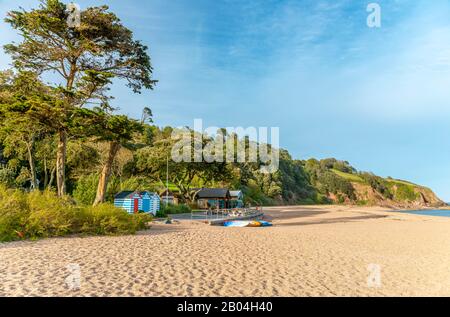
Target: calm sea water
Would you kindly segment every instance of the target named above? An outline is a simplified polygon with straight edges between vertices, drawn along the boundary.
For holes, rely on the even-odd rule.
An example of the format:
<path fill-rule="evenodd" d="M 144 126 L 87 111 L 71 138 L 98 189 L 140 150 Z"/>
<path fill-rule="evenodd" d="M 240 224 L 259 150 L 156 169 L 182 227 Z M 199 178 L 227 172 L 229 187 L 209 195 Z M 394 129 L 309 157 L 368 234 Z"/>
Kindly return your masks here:
<path fill-rule="evenodd" d="M 415 211 L 404 211 L 404 213 L 420 215 L 434 216 L 443 217 L 450 217 L 450 210 L 419 210 Z"/>

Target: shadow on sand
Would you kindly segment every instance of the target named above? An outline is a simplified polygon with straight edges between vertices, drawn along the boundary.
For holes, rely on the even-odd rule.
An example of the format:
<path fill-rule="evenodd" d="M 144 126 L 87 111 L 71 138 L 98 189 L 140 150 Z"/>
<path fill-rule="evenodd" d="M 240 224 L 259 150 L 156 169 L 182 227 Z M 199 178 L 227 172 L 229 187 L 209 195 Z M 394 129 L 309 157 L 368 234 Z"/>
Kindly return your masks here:
<path fill-rule="evenodd" d="M 278 220 L 287 220 L 299 218 L 303 218 L 316 216 L 330 213 L 330 211 L 326 211 L 322 209 L 316 208 L 308 208 L 308 210 L 296 211 L 286 211 L 282 212 L 277 210 L 272 210 L 268 209 L 264 211 L 265 213 L 265 217 L 263 217 L 269 221 Z"/>
<path fill-rule="evenodd" d="M 386 218 L 389 216 L 377 215 L 369 215 L 365 216 L 345 217 L 327 219 L 323 219 L 318 221 L 293 222 L 291 223 L 282 223 L 276 225 L 280 227 L 302 226 L 314 225 L 325 224 L 346 223 L 367 220 L 369 220 Z"/>

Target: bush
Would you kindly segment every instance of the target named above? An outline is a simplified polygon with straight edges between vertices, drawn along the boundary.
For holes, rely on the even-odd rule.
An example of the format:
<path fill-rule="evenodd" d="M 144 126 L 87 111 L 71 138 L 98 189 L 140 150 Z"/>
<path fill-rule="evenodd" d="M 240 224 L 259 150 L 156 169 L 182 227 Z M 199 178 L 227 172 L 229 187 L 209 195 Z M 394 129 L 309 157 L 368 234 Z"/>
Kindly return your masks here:
<path fill-rule="evenodd" d="M 25 227 L 29 213 L 28 205 L 24 196 L 19 190 L 7 190 L 5 186 L 0 185 L 0 241 L 9 241 L 25 237 L 24 236 Z"/>
<path fill-rule="evenodd" d="M 59 198 L 53 193 L 36 191 L 28 194 L 18 190 L 9 190 L 0 185 L 0 241 L 9 241 L 28 238 L 34 239 L 63 236 L 73 234 L 113 235 L 132 234 L 147 227 L 148 223 L 152 221 L 152 217 L 147 214 L 130 214 L 109 204 L 105 204 L 94 207 L 78 206 L 69 198 Z"/>
<path fill-rule="evenodd" d="M 5 167 L 0 167 L 0 185 L 4 185 L 6 187 L 11 188 L 15 186 L 16 185 L 15 178 L 16 177 L 14 172 L 12 169 Z"/>
<path fill-rule="evenodd" d="M 317 174 L 318 187 L 323 194 L 328 193 L 332 193 L 338 196 L 338 202 L 343 203 L 346 197 L 352 201 L 356 200 L 356 196 L 354 188 L 352 184 L 347 180 L 338 176 L 335 173 L 327 171 L 323 171 Z"/>
<path fill-rule="evenodd" d="M 60 199 L 53 193 L 48 191 L 43 193 L 36 191 L 29 194 L 26 194 L 29 211 L 27 222 L 25 228 L 25 232 L 28 237 L 32 239 L 54 237 L 58 237 L 77 232 L 76 227 L 79 220 L 78 217 L 81 212 L 81 208 L 77 208 L 74 204 L 66 198 Z"/>
<path fill-rule="evenodd" d="M 90 205 L 94 202 L 96 195 L 99 178 L 98 174 L 91 174 L 86 176 L 83 176 L 77 181 L 76 186 L 73 192 L 73 196 L 76 201 L 80 204 Z"/>
<path fill-rule="evenodd" d="M 161 208 L 159 212 L 157 214 L 158 217 L 166 217 L 167 215 L 176 214 L 180 214 L 191 213 L 192 209 L 187 205 L 175 205 L 171 204 L 165 205 L 167 204 L 161 204 Z"/>
<path fill-rule="evenodd" d="M 393 196 L 388 187 L 387 183 L 383 178 L 373 175 L 369 173 L 361 173 L 360 175 L 372 188 L 374 190 L 378 192 L 383 195 L 386 199 L 391 199 L 394 197 Z"/>
<path fill-rule="evenodd" d="M 418 198 L 418 194 L 417 194 L 412 186 L 405 185 L 401 184 L 397 184 L 397 189 L 395 193 L 395 199 L 401 201 L 410 201 L 408 202 L 414 201 Z"/>
<path fill-rule="evenodd" d="M 136 231 L 140 231 L 143 230 L 148 229 L 150 224 L 153 220 L 153 216 L 150 214 L 145 213 L 143 214 L 139 214 L 131 215 L 132 217 L 132 221 L 134 222 L 135 228 Z"/>
<path fill-rule="evenodd" d="M 151 216 L 144 214 L 129 214 L 125 211 L 117 208 L 109 204 L 103 204 L 95 207 L 87 207 L 84 211 L 84 223 L 81 229 L 81 232 L 86 234 L 107 235 L 112 235 L 133 234 L 145 228 L 146 224 L 152 220 Z"/>

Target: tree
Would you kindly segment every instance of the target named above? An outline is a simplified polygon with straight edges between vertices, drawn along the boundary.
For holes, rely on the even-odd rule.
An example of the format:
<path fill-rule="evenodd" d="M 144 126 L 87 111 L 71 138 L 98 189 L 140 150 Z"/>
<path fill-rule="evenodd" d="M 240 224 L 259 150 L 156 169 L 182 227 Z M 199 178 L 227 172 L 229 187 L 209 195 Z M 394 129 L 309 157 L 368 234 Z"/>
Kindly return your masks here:
<path fill-rule="evenodd" d="M 55 177 L 56 171 L 56 167 L 54 158 L 56 157 L 56 144 L 54 135 L 51 134 L 44 137 L 36 143 L 36 156 L 37 162 L 40 166 L 40 170 L 42 171 L 43 184 L 43 188 L 48 190 L 52 189 Z"/>
<path fill-rule="evenodd" d="M 138 171 L 143 174 L 152 175 L 160 182 L 165 183 L 167 176 L 172 184 L 175 184 L 180 191 L 182 198 L 187 202 L 192 202 L 197 194 L 194 188 L 217 183 L 218 182 L 230 180 L 231 172 L 227 163 L 208 163 L 203 160 L 200 162 L 194 162 L 194 152 L 188 153 L 190 160 L 175 162 L 172 159 L 172 150 L 180 140 L 180 138 L 173 138 L 170 136 L 158 140 L 153 145 L 138 150 L 136 154 L 136 166 Z M 204 147 L 210 139 L 207 137 L 193 131 L 187 130 L 182 133 L 190 133 L 191 137 L 191 150 L 193 147 L 194 140 L 201 141 Z M 167 160 L 169 160 L 169 174 L 167 174 Z M 161 132 L 165 137 L 165 131 Z"/>
<path fill-rule="evenodd" d="M 0 87 L 2 97 L 0 99 L 0 115 L 1 119 L 0 126 L 0 135 L 3 139 L 4 153 L 9 156 L 14 156 L 17 158 L 26 158 L 29 165 L 29 178 L 31 185 L 31 189 L 39 189 L 39 184 L 35 159 L 35 143 L 46 135 L 45 127 L 38 121 L 27 113 L 19 113 L 15 110 L 25 108 L 32 103 L 37 103 L 43 95 L 47 93 L 48 89 L 33 73 L 27 72 L 22 72 L 15 74 L 8 72 L 3 72 L 1 76 L 2 80 Z"/>
<path fill-rule="evenodd" d="M 93 205 L 97 205 L 105 201 L 108 183 L 111 174 L 114 161 L 119 151 L 122 147 L 131 148 L 133 147 L 133 135 L 138 132 L 142 132 L 142 124 L 136 120 L 130 119 L 126 116 L 122 115 L 110 115 L 104 112 L 99 112 L 98 117 L 100 121 L 98 133 L 98 141 L 105 141 L 109 143 L 109 149 L 107 157 L 103 165 L 100 175 L 96 197 Z"/>
<path fill-rule="evenodd" d="M 65 170 L 67 143 L 75 108 L 81 108 L 88 104 L 99 103 L 104 104 L 111 97 L 106 94 L 113 78 L 118 78 L 127 81 L 127 85 L 136 93 L 140 93 L 143 88 L 152 90 L 156 82 L 152 78 L 152 68 L 150 59 L 147 53 L 148 48 L 138 41 L 134 40 L 132 32 L 122 24 L 117 16 L 108 10 L 108 6 L 90 7 L 80 12 L 81 22 L 79 26 L 72 27 L 67 22 L 71 14 L 60 0 L 44 0 L 38 8 L 27 11 L 23 9 L 9 12 L 5 21 L 22 35 L 22 42 L 18 44 L 10 44 L 5 46 L 5 51 L 12 56 L 16 69 L 30 71 L 40 76 L 50 73 L 60 76 L 50 85 L 56 89 L 60 95 L 59 101 L 52 110 L 61 118 L 57 128 L 58 142 L 57 149 L 56 172 L 58 195 L 62 196 L 66 193 Z"/>

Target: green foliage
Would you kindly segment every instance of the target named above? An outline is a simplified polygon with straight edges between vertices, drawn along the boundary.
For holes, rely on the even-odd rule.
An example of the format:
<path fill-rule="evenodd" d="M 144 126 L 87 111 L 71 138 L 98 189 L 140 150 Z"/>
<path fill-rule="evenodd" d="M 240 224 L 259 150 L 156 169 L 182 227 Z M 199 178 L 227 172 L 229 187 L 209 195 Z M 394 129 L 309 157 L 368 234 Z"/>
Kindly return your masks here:
<path fill-rule="evenodd" d="M 356 200 L 356 196 L 354 188 L 350 181 L 347 179 L 342 177 L 334 172 L 336 160 L 329 159 L 324 161 L 310 160 L 305 163 L 305 168 L 310 178 L 311 183 L 317 188 L 320 193 L 327 196 L 330 194 L 336 195 L 338 202 L 343 203 L 348 199 L 352 201 Z"/>
<path fill-rule="evenodd" d="M 167 205 L 163 203 L 162 202 L 160 210 L 157 214 L 157 217 L 166 217 L 167 215 L 176 214 L 183 214 L 190 213 L 193 211 L 192 210 L 189 206 L 184 204 L 176 205 L 169 204 Z"/>
<path fill-rule="evenodd" d="M 9 188 L 11 188 L 15 186 L 16 185 L 15 178 L 16 176 L 13 170 L 7 167 L 0 167 L 0 185 L 3 185 Z"/>
<path fill-rule="evenodd" d="M 26 236 L 32 239 L 42 238 L 57 237 L 77 232 L 76 228 L 78 224 L 79 217 L 82 212 L 82 208 L 77 208 L 71 200 L 66 197 L 60 199 L 56 197 L 54 193 L 50 192 L 40 192 L 36 191 L 26 195 L 29 212 L 25 227 L 25 232 Z"/>
<path fill-rule="evenodd" d="M 359 176 L 355 174 L 346 173 L 336 169 L 332 169 L 332 173 L 333 172 L 337 175 L 343 178 L 349 180 L 347 181 L 353 182 L 364 183 L 364 180 Z"/>
<path fill-rule="evenodd" d="M 289 153 L 285 150 L 281 150 L 280 153 L 279 180 L 279 186 L 281 189 L 281 195 L 284 201 L 288 203 L 297 203 L 306 200 L 315 200 L 316 196 L 316 191 L 309 182 L 307 174 L 303 166 L 301 161 L 293 160 Z M 277 198 L 273 194 L 268 196 L 272 198 Z"/>
<path fill-rule="evenodd" d="M 29 213 L 28 205 L 26 199 L 19 190 L 9 190 L 4 186 L 0 184 L 0 241 L 9 241 L 17 239 L 24 235 L 24 231 Z"/>
<path fill-rule="evenodd" d="M 188 154 L 188 159 L 184 159 L 178 162 L 169 159 L 169 175 L 167 175 L 167 159 L 173 157 L 172 152 L 177 152 L 181 155 L 182 146 L 190 146 L 189 139 L 187 143 L 182 141 L 184 136 L 191 137 L 206 146 L 208 142 L 208 138 L 188 129 L 180 131 L 173 139 L 171 135 L 166 135 L 168 129 L 164 128 L 156 137 L 157 140 L 153 146 L 147 146 L 136 151 L 135 156 L 135 160 L 136 172 L 140 175 L 151 175 L 158 180 L 165 180 L 168 176 L 170 182 L 176 185 L 180 193 L 181 199 L 188 204 L 194 200 L 195 191 L 191 190 L 194 188 L 204 187 L 208 184 L 222 183 L 227 183 L 232 180 L 231 173 L 231 166 L 225 163 L 219 163 L 195 162 L 193 153 Z"/>
<path fill-rule="evenodd" d="M 71 234 L 94 235 L 112 235 L 133 234 L 137 231 L 145 229 L 148 223 L 152 221 L 152 217 L 147 214 L 130 214 L 109 204 L 105 204 L 94 207 L 89 206 L 77 205 L 69 197 L 59 198 L 52 192 L 43 192 L 35 191 L 31 193 L 25 193 L 19 190 L 6 189 L 4 186 L 0 186 L 0 241 L 9 241 L 23 239 L 34 239 L 63 236 Z"/>
<path fill-rule="evenodd" d="M 372 174 L 368 173 L 361 173 L 360 175 L 363 180 L 368 184 L 376 191 L 383 195 L 386 199 L 391 199 L 394 197 L 393 196 L 389 188 L 387 181 L 382 178 Z"/>
<path fill-rule="evenodd" d="M 403 184 L 396 184 L 397 188 L 394 198 L 399 201 L 410 201 L 408 202 L 414 201 L 418 198 L 418 194 L 417 194 L 412 186 Z"/>
<path fill-rule="evenodd" d="M 116 208 L 112 205 L 108 204 L 102 204 L 94 207 L 88 207 L 84 209 L 84 221 L 81 230 L 81 232 L 88 234 L 105 235 L 114 235 L 133 234 L 140 230 L 145 229 L 146 224 L 152 221 L 152 217 L 147 214 L 129 214 L 120 209 Z"/>
<path fill-rule="evenodd" d="M 157 185 L 155 185 L 154 181 L 148 177 L 138 176 L 129 176 L 128 178 L 115 176 L 112 176 L 107 189 L 106 201 L 113 202 L 115 195 L 120 192 L 125 190 L 134 191 L 152 191 L 156 192 Z M 97 186 L 91 190 L 96 191 Z"/>
<path fill-rule="evenodd" d="M 20 36 L 20 40 L 4 46 L 5 52 L 11 56 L 15 71 L 26 76 L 20 76 L 13 85 L 6 74 L 0 75 L 0 104 L 8 102 L 6 116 L 2 105 L 0 112 L 1 122 L 8 121 L 10 126 L 14 126 L 9 143 L 20 141 L 22 145 L 16 156 L 23 155 L 23 148 L 28 148 L 27 155 L 30 162 L 31 183 L 35 189 L 37 183 L 33 149 L 36 137 L 44 130 L 48 135 L 58 135 L 57 170 L 66 171 L 66 149 L 69 136 L 71 139 L 100 135 L 107 140 L 121 143 L 120 138 L 128 135 L 141 123 L 122 115 L 109 115 L 106 120 L 98 120 L 101 115 L 115 110 L 108 103 L 113 97 L 109 95 L 110 86 L 114 79 L 122 79 L 134 93 L 139 93 L 144 89 L 153 89 L 157 81 L 152 79 L 153 70 L 147 47 L 133 37 L 133 32 L 124 26 L 121 21 L 107 6 L 89 7 L 81 11 L 82 21 L 80 26 L 68 26 L 69 11 L 64 3 L 58 0 L 46 0 L 37 8 L 27 10 L 22 8 L 7 13 L 5 20 Z M 57 184 L 59 197 L 66 194 L 66 181 L 64 173 L 57 173 Z M 103 202 L 105 196 L 105 186 L 101 186 L 98 199 Z M 101 108 L 85 109 L 87 104 L 99 104 Z M 151 117 L 151 111 L 146 107 L 144 121 Z M 7 92 L 11 85 L 17 88 L 12 94 Z M 45 85 L 41 83 L 42 77 L 49 81 Z M 115 155 L 108 158 L 111 166 Z M 108 174 L 102 183 L 107 184 Z M 119 139 L 116 134 L 110 131 L 120 133 Z M 29 85 L 33 80 L 35 84 Z"/>
<path fill-rule="evenodd" d="M 243 187 L 244 199 L 245 206 L 246 205 L 260 205 L 269 206 L 276 205 L 276 201 L 273 199 L 264 194 L 260 186 L 258 186 L 257 182 L 251 180 L 248 184 L 247 186 Z"/>
<path fill-rule="evenodd" d="M 350 164 L 349 162 L 345 161 L 340 161 L 333 158 L 329 158 L 331 159 L 325 159 L 320 161 L 320 165 L 322 169 L 326 169 L 330 170 L 333 169 L 344 173 L 351 174 L 355 173 L 356 171 Z"/>
<path fill-rule="evenodd" d="M 154 182 L 148 178 L 132 176 L 124 179 L 116 176 L 112 176 L 107 189 L 106 201 L 113 203 L 114 197 L 117 193 L 125 190 L 136 191 L 143 191 L 145 190 L 156 191 L 156 186 Z M 90 205 L 94 202 L 96 196 L 99 177 L 97 173 L 85 175 L 80 177 L 73 192 L 73 197 L 79 204 Z"/>
<path fill-rule="evenodd" d="M 356 183 L 369 185 L 374 191 L 382 195 L 384 199 L 393 200 L 399 202 L 413 202 L 420 198 L 416 190 L 418 186 L 406 181 L 396 180 L 391 177 L 383 178 L 367 172 L 358 172 L 346 162 L 338 161 L 334 159 L 328 159 L 319 161 L 313 159 L 308 161 L 304 162 L 305 169 L 309 175 L 311 183 L 323 194 L 332 193 L 336 195 L 336 202 L 341 203 L 345 203 L 346 197 L 352 200 L 356 199 L 353 187 L 351 183 Z M 354 202 L 359 205 L 366 205 L 370 202 L 363 200 Z"/>
<path fill-rule="evenodd" d="M 76 186 L 73 192 L 73 197 L 79 204 L 90 205 L 93 203 L 96 196 L 98 181 L 99 179 L 98 174 L 90 174 L 81 176 L 79 180 L 76 182 Z"/>
<path fill-rule="evenodd" d="M 64 3 L 57 0 L 49 0 L 43 2 L 39 8 L 27 11 L 23 10 L 9 12 L 5 21 L 18 31 L 23 38 L 22 42 L 5 45 L 6 52 L 10 54 L 16 66 L 39 73 L 51 70 L 60 75 L 69 82 L 68 88 L 78 87 L 77 94 L 71 95 L 81 98 L 91 97 L 92 92 L 99 94 L 115 77 L 127 80 L 130 88 L 135 92 L 140 92 L 142 88 L 151 89 L 157 82 L 151 79 L 152 69 L 146 46 L 133 39 L 133 33 L 123 25 L 118 17 L 113 13 L 108 11 L 108 6 L 90 7 L 82 11 L 82 27 L 67 27 L 67 21 L 69 14 Z M 60 61 L 69 61 L 74 68 L 67 67 L 66 63 L 61 65 Z"/>
<path fill-rule="evenodd" d="M 319 187 L 322 193 L 331 193 L 336 194 L 340 203 L 344 203 L 346 198 L 352 200 L 356 200 L 354 189 L 351 183 L 347 180 L 340 177 L 333 173 L 328 171 L 323 171 L 318 176 Z"/>

